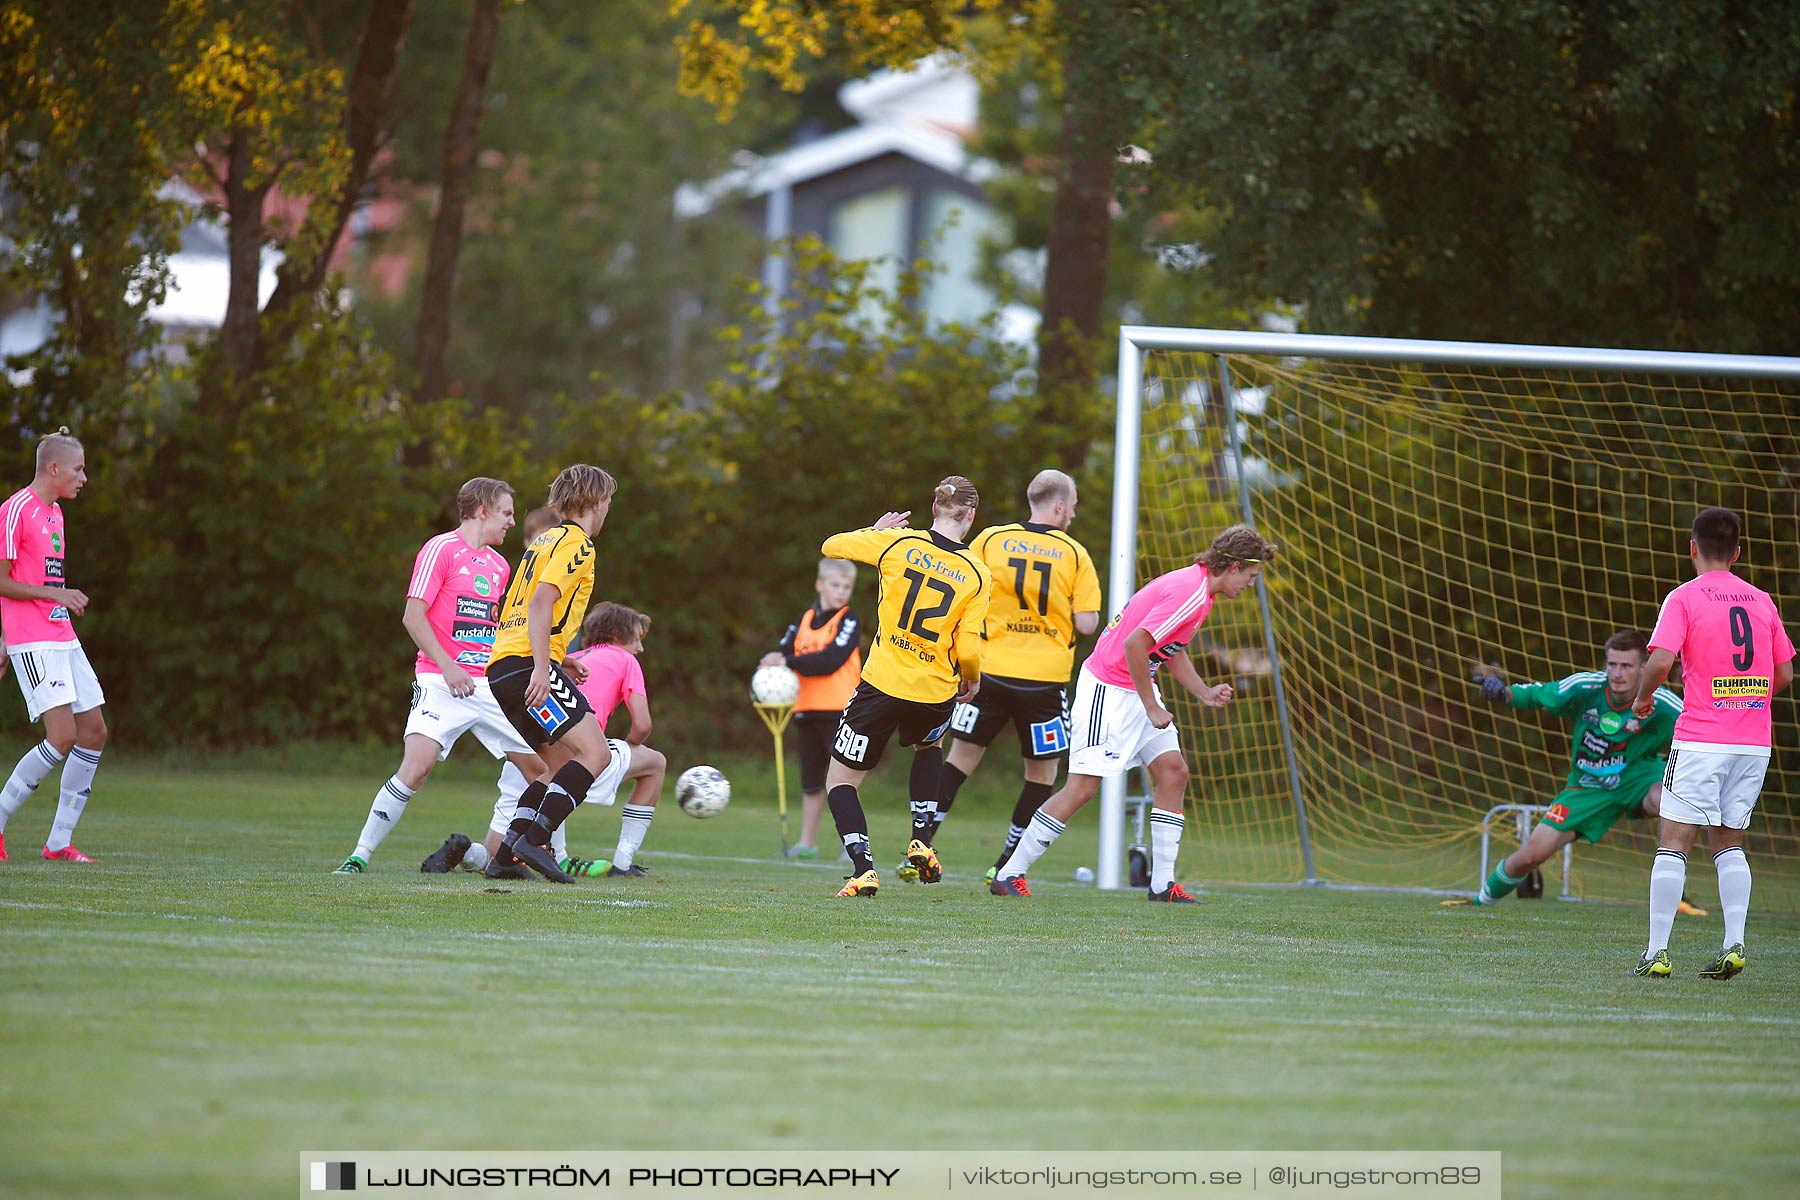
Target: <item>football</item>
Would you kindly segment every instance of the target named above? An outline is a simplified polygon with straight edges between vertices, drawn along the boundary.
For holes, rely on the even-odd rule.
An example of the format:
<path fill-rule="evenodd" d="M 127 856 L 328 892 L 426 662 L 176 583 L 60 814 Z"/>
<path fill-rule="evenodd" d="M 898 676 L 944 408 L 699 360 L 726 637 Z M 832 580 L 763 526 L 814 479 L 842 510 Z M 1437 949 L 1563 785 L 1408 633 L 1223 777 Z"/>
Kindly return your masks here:
<path fill-rule="evenodd" d="M 799 688 L 799 679 L 795 672 L 783 665 L 760 666 L 755 672 L 751 682 L 751 695 L 754 703 L 765 705 L 790 705 L 797 700 Z"/>
<path fill-rule="evenodd" d="M 726 777 L 714 767 L 702 765 L 690 768 L 682 773 L 676 782 L 676 799 L 682 810 L 690 816 L 697 818 L 710 818 L 722 812 L 729 802 L 731 790 L 730 784 Z"/>

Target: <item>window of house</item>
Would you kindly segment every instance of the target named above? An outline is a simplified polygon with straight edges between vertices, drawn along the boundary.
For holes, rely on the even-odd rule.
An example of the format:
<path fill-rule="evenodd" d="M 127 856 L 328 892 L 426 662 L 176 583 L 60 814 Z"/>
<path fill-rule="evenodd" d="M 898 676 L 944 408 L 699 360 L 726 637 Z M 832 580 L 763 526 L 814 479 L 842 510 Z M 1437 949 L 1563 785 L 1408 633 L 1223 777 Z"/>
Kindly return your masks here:
<path fill-rule="evenodd" d="M 980 281 L 982 243 L 1002 236 L 1002 219 L 983 202 L 958 193 L 939 190 L 927 196 L 924 224 L 930 256 L 936 269 L 922 299 L 928 314 L 936 320 L 971 322 L 990 312 L 995 303 L 994 293 Z"/>
<path fill-rule="evenodd" d="M 828 233 L 830 249 L 841 258 L 875 260 L 870 273 L 870 283 L 879 290 L 891 296 L 897 284 L 901 263 L 908 255 L 909 192 L 900 186 L 861 195 L 836 205 L 831 210 Z M 879 309 L 868 306 L 863 316 L 872 322 L 880 322 L 882 315 Z"/>

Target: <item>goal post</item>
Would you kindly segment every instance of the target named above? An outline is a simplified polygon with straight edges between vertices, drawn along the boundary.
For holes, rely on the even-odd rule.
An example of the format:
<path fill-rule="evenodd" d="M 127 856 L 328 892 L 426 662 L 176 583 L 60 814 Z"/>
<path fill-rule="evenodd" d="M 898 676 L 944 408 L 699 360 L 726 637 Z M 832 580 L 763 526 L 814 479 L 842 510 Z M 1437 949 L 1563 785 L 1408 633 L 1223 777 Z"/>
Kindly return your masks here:
<path fill-rule="evenodd" d="M 1603 664 L 1602 641 L 1618 628 L 1649 632 L 1662 594 L 1688 576 L 1685 527 L 1699 507 L 1721 503 L 1746 515 L 1745 575 L 1782 601 L 1800 589 L 1800 358 L 1449 342 L 1127 326 L 1121 329 L 1108 608 L 1115 615 L 1142 581 L 1188 563 L 1223 525 L 1247 520 L 1282 547 L 1251 603 L 1219 605 L 1190 648 L 1203 678 L 1233 681 L 1238 699 L 1215 713 L 1166 688 L 1192 772 L 1183 873 L 1203 879 L 1472 889 L 1484 814 L 1496 804 L 1547 802 L 1568 770 L 1569 723 L 1480 703 L 1468 670 L 1496 661 L 1517 681 L 1559 678 Z M 1786 907 L 1800 906 L 1800 788 L 1781 764 L 1800 767 L 1800 745 L 1778 709 L 1776 758 L 1751 835 L 1759 896 L 1772 884 Z M 1581 894 L 1638 899 L 1654 821 L 1620 821 L 1598 847 L 1578 846 Z M 1120 777 L 1102 787 L 1097 883 L 1121 887 L 1127 785 Z"/>

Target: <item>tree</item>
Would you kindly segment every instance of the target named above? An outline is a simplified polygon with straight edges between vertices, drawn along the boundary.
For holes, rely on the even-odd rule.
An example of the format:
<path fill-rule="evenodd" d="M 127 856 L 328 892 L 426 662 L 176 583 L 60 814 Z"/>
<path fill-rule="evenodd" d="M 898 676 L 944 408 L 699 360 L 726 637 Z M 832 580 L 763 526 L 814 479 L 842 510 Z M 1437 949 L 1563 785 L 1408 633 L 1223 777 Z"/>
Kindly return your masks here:
<path fill-rule="evenodd" d="M 1301 303 L 1314 329 L 1399 335 L 1786 353 L 1800 318 L 1800 228 L 1792 206 L 1800 159 L 1795 97 L 1800 88 L 1800 10 L 1791 5 L 1743 6 L 1716 0 L 1569 5 L 1556 0 L 1474 5 L 1448 0 L 1382 5 L 1273 0 L 1251 6 L 1214 2 L 1168 5 L 1147 37 L 1185 52 L 1146 57 L 1157 198 L 1205 193 L 1227 214 L 1212 244 L 1222 273 L 1248 289 Z"/>
<path fill-rule="evenodd" d="M 350 164 L 336 195 L 310 209 L 308 215 L 321 232 L 310 258 L 288 257 L 280 267 L 277 286 L 263 312 L 280 332 L 291 332 L 291 313 L 305 301 L 310 301 L 324 284 L 331 257 L 358 202 L 362 199 L 377 151 L 385 136 L 390 97 L 414 8 L 413 0 L 373 0 L 359 39 L 358 57 L 349 82 L 342 115 L 343 139 L 349 150 Z"/>
<path fill-rule="evenodd" d="M 495 55 L 501 0 L 475 0 L 463 67 L 445 137 L 441 188 L 421 299 L 417 342 L 418 400 L 428 402 L 442 398 L 446 384 L 445 348 L 449 332 L 451 302 L 464 219 L 479 142 L 479 133 L 489 75 Z"/>
<path fill-rule="evenodd" d="M 865 0 L 819 3 L 802 0 L 738 0 L 718 7 L 736 15 L 736 33 L 722 36 L 717 23 L 695 17 L 682 40 L 683 87 L 714 102 L 727 115 L 744 91 L 746 74 L 762 72 L 792 91 L 803 84 L 803 60 L 829 59 L 840 69 L 904 68 L 937 51 L 972 52 L 969 17 L 1005 13 L 1025 19 L 1004 24 L 1005 35 L 986 39 L 988 73 L 1004 65 L 1028 43 L 1048 47 L 1061 59 L 1064 100 L 1038 344 L 1038 421 L 1070 434 L 1057 456 L 1076 469 L 1086 457 L 1088 416 L 1097 381 L 1114 163 L 1129 112 L 1112 101 L 1129 43 L 1115 38 L 1121 7 L 1106 0 L 1039 0 L 1020 6 L 989 0 L 968 3 L 920 3 Z M 698 7 L 696 0 L 674 0 L 676 12 Z"/>
<path fill-rule="evenodd" d="M 508 10 L 501 24 L 477 157 L 470 181 L 444 354 L 445 390 L 478 406 L 549 417 L 559 395 L 590 396 L 613 389 L 644 397 L 703 379 L 720 354 L 706 330 L 726 318 L 735 270 L 755 266 L 753 239 L 728 213 L 691 222 L 676 219 L 674 197 L 680 184 L 720 173 L 745 136 L 743 125 L 759 126 L 772 105 L 755 97 L 742 107 L 737 129 L 721 126 L 708 105 L 677 92 L 674 27 L 661 0 L 599 6 L 577 0 L 535 0 Z M 382 183 L 390 195 L 424 195 L 443 186 L 443 98 L 459 86 L 468 0 L 423 0 L 394 102 L 397 120 Z M 412 359 L 423 296 L 416 277 L 403 295 L 386 294 L 375 279 L 353 279 L 362 294 L 359 311 L 397 358 Z M 371 241 L 370 252 L 423 258 L 426 246 L 416 229 L 430 219 L 422 203 L 419 220 Z"/>
<path fill-rule="evenodd" d="M 3 286 L 23 296 L 42 295 L 59 316 L 47 344 L 10 366 L 30 368 L 29 393 L 14 393 L 14 417 L 28 430 L 115 413 L 142 353 L 154 338 L 146 314 L 168 285 L 167 258 L 177 246 L 185 206 L 166 189 L 191 141 L 193 118 L 166 63 L 190 50 L 200 6 L 171 3 L 165 11 L 141 6 L 62 5 L 10 0 L 0 7 L 0 148 L 6 206 L 6 245 L 0 251 Z"/>

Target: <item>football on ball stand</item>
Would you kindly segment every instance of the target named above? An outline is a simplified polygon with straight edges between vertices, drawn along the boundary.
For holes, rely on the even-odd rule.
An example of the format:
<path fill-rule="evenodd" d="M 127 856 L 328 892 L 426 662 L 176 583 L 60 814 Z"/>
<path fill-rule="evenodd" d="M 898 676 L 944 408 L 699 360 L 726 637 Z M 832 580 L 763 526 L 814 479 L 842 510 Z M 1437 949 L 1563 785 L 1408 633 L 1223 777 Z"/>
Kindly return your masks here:
<path fill-rule="evenodd" d="M 714 767 L 701 765 L 690 768 L 682 773 L 676 784 L 676 799 L 682 810 L 690 816 L 697 818 L 712 818 L 724 810 L 730 799 L 731 788 L 728 779 Z"/>
<path fill-rule="evenodd" d="M 796 673 L 784 665 L 761 666 L 755 671 L 751 683 L 751 694 L 754 703 L 765 705 L 791 705 L 798 699 L 799 679 Z"/>

